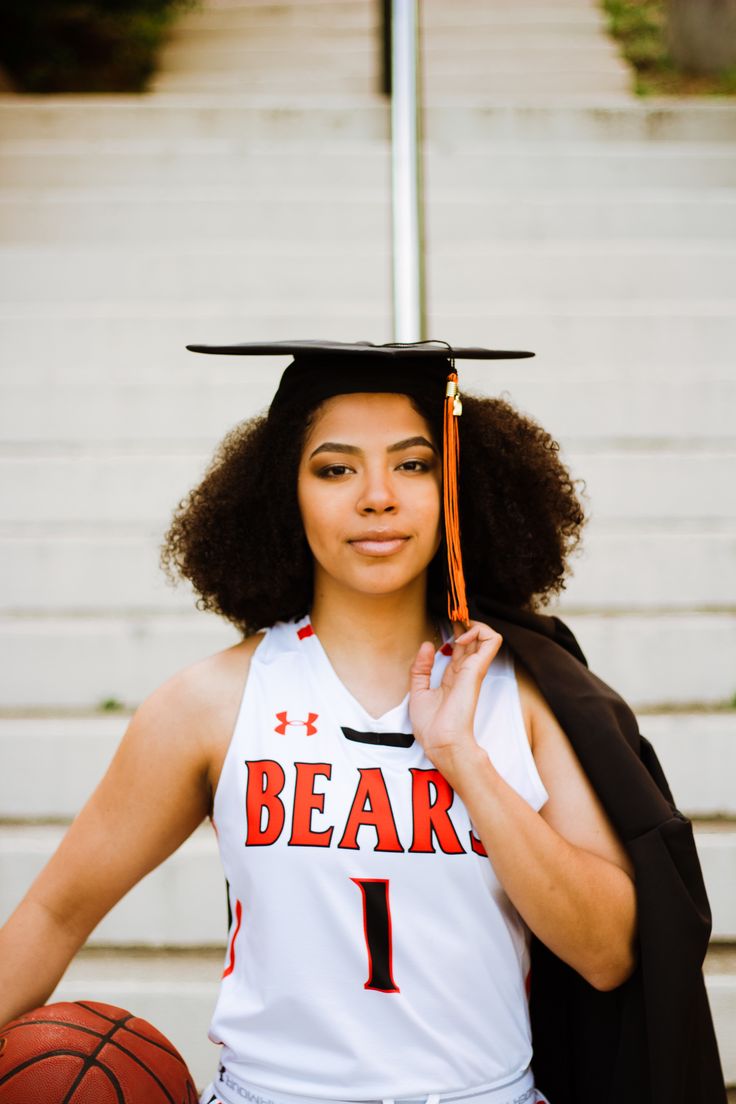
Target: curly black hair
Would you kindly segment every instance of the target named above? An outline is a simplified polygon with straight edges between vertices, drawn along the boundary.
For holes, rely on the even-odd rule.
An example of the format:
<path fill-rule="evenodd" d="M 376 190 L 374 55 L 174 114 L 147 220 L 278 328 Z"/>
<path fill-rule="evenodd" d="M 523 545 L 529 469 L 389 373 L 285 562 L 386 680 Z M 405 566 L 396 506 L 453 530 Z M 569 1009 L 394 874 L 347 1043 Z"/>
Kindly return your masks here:
<path fill-rule="evenodd" d="M 221 443 L 204 478 L 178 506 L 162 547 L 161 563 L 171 580 L 180 575 L 190 581 L 198 594 L 197 608 L 218 612 L 247 634 L 279 621 L 300 617 L 309 611 L 312 595 L 313 561 L 303 531 L 297 497 L 297 473 L 304 442 L 317 409 L 282 414 L 276 421 L 260 415 L 236 426 Z M 463 394 L 459 501 L 465 576 L 469 597 L 480 593 L 517 608 L 535 609 L 565 587 L 569 557 L 578 545 L 585 518 L 578 487 L 560 458 L 558 444 L 541 426 L 500 398 L 484 398 Z M 446 613 L 444 543 L 429 568 L 428 601 L 432 613 Z M 411 400 L 428 422 L 438 442 L 442 433 L 436 410 L 415 397 Z"/>

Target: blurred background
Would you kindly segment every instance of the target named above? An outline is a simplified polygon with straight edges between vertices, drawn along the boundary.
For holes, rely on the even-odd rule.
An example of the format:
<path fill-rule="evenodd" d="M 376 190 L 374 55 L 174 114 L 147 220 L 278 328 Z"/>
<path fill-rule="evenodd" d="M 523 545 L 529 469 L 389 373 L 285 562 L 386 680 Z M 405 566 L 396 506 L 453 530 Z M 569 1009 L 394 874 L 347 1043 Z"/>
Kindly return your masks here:
<path fill-rule="evenodd" d="M 386 2 L 366 0 L 6 0 L 0 8 L 0 454 L 3 488 L 0 521 L 0 921 L 8 914 L 99 777 L 136 704 L 180 666 L 237 639 L 229 626 L 195 610 L 190 592 L 168 587 L 158 567 L 158 547 L 173 508 L 203 471 L 214 445 L 234 423 L 266 407 L 285 362 L 192 355 L 184 344 L 306 338 L 392 340 L 390 103 L 386 67 Z M 736 1083 L 736 77 L 736 0 L 420 0 L 427 338 L 537 351 L 535 360 L 460 366 L 464 389 L 504 395 L 551 430 L 587 493 L 588 537 L 560 605 L 596 672 L 631 701 L 664 763 L 679 805 L 692 817 L 715 916 L 707 979 L 729 1085 Z M 223 885 L 211 832 L 205 827 L 102 922 L 60 986 L 59 996 L 97 998 L 132 1007 L 173 1037 L 203 1084 L 215 1068 L 217 1051 L 205 1038 L 223 958 L 226 917 Z"/>

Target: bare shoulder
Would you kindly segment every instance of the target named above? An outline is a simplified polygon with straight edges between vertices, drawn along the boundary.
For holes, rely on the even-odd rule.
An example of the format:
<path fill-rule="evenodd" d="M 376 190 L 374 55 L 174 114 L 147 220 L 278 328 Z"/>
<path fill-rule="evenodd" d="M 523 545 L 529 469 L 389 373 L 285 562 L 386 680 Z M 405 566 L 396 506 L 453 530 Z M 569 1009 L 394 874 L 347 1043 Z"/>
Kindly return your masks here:
<path fill-rule="evenodd" d="M 175 743 L 178 755 L 198 764 L 209 783 L 210 792 L 214 793 L 222 764 L 231 738 L 247 679 L 252 657 L 264 634 L 254 634 L 235 645 L 184 668 L 156 689 L 140 706 L 131 723 L 129 734 L 135 737 L 136 730 L 145 734 L 146 741 Z"/>
<path fill-rule="evenodd" d="M 631 863 L 582 767 L 571 743 L 533 678 L 521 663 L 516 663 L 516 673 L 522 710 L 535 763 L 550 798 L 539 812 L 547 822 L 569 841 L 613 862 L 631 874 Z"/>

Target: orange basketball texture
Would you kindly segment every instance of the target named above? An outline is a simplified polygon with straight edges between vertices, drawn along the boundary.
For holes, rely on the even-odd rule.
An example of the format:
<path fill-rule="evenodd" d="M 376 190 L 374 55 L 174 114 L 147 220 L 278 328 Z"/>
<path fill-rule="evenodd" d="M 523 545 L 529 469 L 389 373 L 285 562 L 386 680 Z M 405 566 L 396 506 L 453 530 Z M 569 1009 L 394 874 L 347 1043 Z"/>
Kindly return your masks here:
<path fill-rule="evenodd" d="M 41 1007 L 18 1018 L 0 1029 L 0 1104 L 197 1104 L 198 1095 L 184 1060 L 170 1041 L 149 1023 L 118 1007 L 91 1001 L 57 1003 Z"/>

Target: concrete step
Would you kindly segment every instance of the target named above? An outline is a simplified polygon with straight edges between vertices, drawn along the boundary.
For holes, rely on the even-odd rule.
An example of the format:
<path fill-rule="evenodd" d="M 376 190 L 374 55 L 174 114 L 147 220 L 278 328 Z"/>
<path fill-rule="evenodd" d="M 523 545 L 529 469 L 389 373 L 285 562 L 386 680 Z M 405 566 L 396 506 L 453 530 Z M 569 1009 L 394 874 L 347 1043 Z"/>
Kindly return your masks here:
<path fill-rule="evenodd" d="M 442 301 L 434 296 L 430 279 L 429 332 L 457 345 L 489 342 L 489 333 L 493 334 L 491 343 L 499 348 L 529 348 L 555 365 L 565 354 L 570 364 L 586 365 L 628 362 L 644 373 L 652 363 L 675 365 L 698 362 L 707 373 L 709 365 L 722 363 L 724 348 L 729 347 L 731 329 L 735 329 L 733 303 L 725 299 L 693 300 L 642 297 L 637 300 L 606 299 L 554 301 L 530 298 L 525 302 L 502 297 L 492 302 L 470 292 L 461 300 Z M 674 334 L 682 338 L 679 347 Z"/>
<path fill-rule="evenodd" d="M 658 610 L 676 611 L 736 608 L 736 533 L 696 523 L 684 526 L 681 532 L 671 525 L 660 530 L 643 522 L 641 527 L 598 523 L 593 518 L 587 530 L 581 555 L 573 559 L 573 576 L 568 582 L 561 601 L 561 610 L 622 612 L 626 609 L 656 616 Z"/>
<path fill-rule="evenodd" d="M 62 450 L 16 452 L 0 456 L 0 476 L 7 485 L 4 510 L 6 523 L 62 525 L 120 523 L 162 525 L 183 494 L 200 479 L 209 459 L 206 454 L 182 448 L 163 451 L 145 444 L 140 450 L 82 447 L 75 455 Z M 730 492 L 736 482 L 736 446 L 726 441 L 723 446 L 688 449 L 673 445 L 655 451 L 640 447 L 634 449 L 603 447 L 605 451 L 579 447 L 564 454 L 574 478 L 584 478 L 590 513 L 598 519 L 625 521 L 733 521 L 735 504 Z M 160 412 L 162 428 L 166 423 L 166 410 Z"/>
<path fill-rule="evenodd" d="M 47 191 L 43 195 L 5 190 L 0 193 L 0 243 L 98 246 L 104 242 L 169 243 L 178 250 L 188 226 L 190 244 L 200 241 L 208 251 L 211 242 L 241 241 L 244 254 L 258 241 L 285 242 L 289 240 L 323 250 L 326 242 L 341 242 L 353 248 L 371 251 L 373 243 L 388 241 L 391 231 L 389 196 L 370 190 L 328 190 L 305 197 L 297 190 L 247 192 L 225 187 L 201 189 L 116 190 L 112 194 L 102 191 Z M 730 211 L 716 200 L 713 217 L 717 220 L 720 209 L 727 220 Z"/>
<path fill-rule="evenodd" d="M 451 95 L 492 96 L 541 96 L 552 95 L 576 97 L 584 101 L 596 95 L 624 95 L 630 91 L 632 78 L 628 70 L 615 66 L 606 59 L 599 68 L 592 58 L 589 69 L 571 71 L 561 66 L 556 70 L 535 72 L 528 70 L 489 70 L 483 73 L 461 72 L 451 75 L 427 73 L 425 80 L 428 93 L 439 98 L 446 92 Z M 355 95 L 381 92 L 381 77 L 378 71 L 345 75 L 317 69 L 307 72 L 276 69 L 275 73 L 250 73 L 247 68 L 239 69 L 234 61 L 231 67 L 194 71 L 170 72 L 165 69 L 152 81 L 152 91 L 156 93 L 226 93 L 247 95 L 258 94 L 340 94 Z"/>
<path fill-rule="evenodd" d="M 0 96 L 0 137 L 3 141 L 23 139 L 119 140 L 224 138 L 255 141 L 331 137 L 344 141 L 386 139 L 389 134 L 389 109 L 379 96 L 363 97 L 298 96 L 300 97 L 173 94 L 130 96 Z M 442 102 L 428 101 L 425 112 L 425 132 L 430 142 L 438 141 L 452 148 L 478 142 L 564 142 L 603 141 L 728 142 L 736 136 L 736 105 L 708 101 L 652 99 L 643 104 L 622 96 L 599 97 L 595 103 L 565 102 L 564 97 L 505 96 L 488 99 L 444 93 Z"/>
<path fill-rule="evenodd" d="M 0 553 L 6 581 L 0 590 L 0 610 L 15 614 L 85 615 L 166 613 L 192 609 L 193 599 L 187 586 L 169 587 L 158 565 L 161 532 L 117 532 L 98 525 L 77 532 L 40 525 L 0 535 Z M 573 574 L 564 593 L 563 607 L 586 613 L 676 611 L 736 608 L 736 531 L 732 526 L 706 527 L 696 522 L 681 527 L 597 523 L 594 519 L 586 531 L 582 553 L 573 559 Z"/>
<path fill-rule="evenodd" d="M 252 33 L 260 33 L 270 29 L 273 33 L 282 34 L 291 30 L 306 33 L 317 31 L 326 34 L 338 32 L 366 32 L 377 27 L 380 15 L 377 5 L 361 0 L 301 0 L 297 3 L 242 2 L 214 3 L 210 0 L 207 4 L 201 4 L 196 8 L 181 15 L 172 29 L 179 35 L 185 27 L 194 30 L 211 25 L 226 26 L 232 30 L 246 30 Z"/>
<path fill-rule="evenodd" d="M 275 188 L 283 191 L 289 186 L 307 198 L 320 195 L 325 188 L 347 201 L 353 191 L 386 197 L 390 168 L 390 149 L 387 141 L 341 140 L 337 143 L 318 139 L 311 142 L 250 142 L 235 135 L 228 138 L 209 138 L 91 139 L 56 138 L 0 141 L 0 171 L 4 186 L 97 188 L 101 186 L 166 188 L 173 199 L 182 189 L 212 186 L 238 188 L 241 195 L 254 192 L 265 198 Z M 711 164 L 718 179 L 728 171 L 719 145 L 706 154 L 704 173 Z"/>
<path fill-rule="evenodd" d="M 210 828 L 202 827 L 164 864 L 141 881 L 101 922 L 90 937 L 90 944 L 96 946 L 160 946 L 165 947 L 220 946 L 226 938 L 226 907 L 224 885 L 214 834 Z M 64 830 L 59 826 L 5 826 L 0 827 L 0 922 L 4 921 L 59 843 Z M 715 941 L 732 941 L 736 935 L 736 829 L 731 824 L 716 831 L 696 830 L 696 841 L 713 914 L 713 937 Z"/>
<path fill-rule="evenodd" d="M 607 51 L 596 51 L 587 59 L 581 50 L 573 57 L 559 53 L 546 58 L 539 56 L 539 67 L 535 68 L 536 56 L 519 59 L 519 54 L 502 52 L 496 64 L 492 62 L 487 69 L 462 69 L 462 57 L 455 59 L 451 65 L 434 63 L 429 58 L 424 67 L 424 79 L 427 95 L 439 100 L 446 94 L 450 96 L 504 97 L 511 96 L 527 97 L 548 95 L 578 97 L 583 103 L 599 95 L 625 96 L 632 92 L 633 81 L 630 71 L 623 62 L 610 56 Z"/>
<path fill-rule="evenodd" d="M 678 806 L 690 817 L 733 818 L 736 814 L 736 796 L 733 792 L 733 779 L 736 775 L 736 710 L 719 714 L 651 714 L 640 716 L 641 731 L 653 744 L 663 767 Z"/>
<path fill-rule="evenodd" d="M 474 190 L 493 195 L 494 190 L 509 187 L 520 193 L 522 198 L 536 192 L 541 199 L 549 189 L 562 189 L 579 197 L 589 188 L 595 197 L 603 189 L 602 201 L 608 201 L 607 188 L 624 200 L 623 190 L 632 190 L 657 189 L 672 191 L 681 188 L 727 187 L 736 183 L 736 151 L 731 143 L 659 142 L 612 142 L 589 140 L 583 143 L 568 142 L 500 143 L 491 149 L 479 144 L 455 148 L 439 142 L 426 144 L 424 161 L 428 199 L 432 202 Z"/>
<path fill-rule="evenodd" d="M 163 864 L 141 881 L 101 922 L 90 937 L 91 945 L 184 947 L 191 946 L 219 946 L 226 940 L 227 930 L 225 887 L 213 830 L 207 825 L 198 830 Z M 58 826 L 7 826 L 0 827 L 0 867 L 2 871 L 0 895 L 0 922 L 4 922 L 17 902 L 58 845 L 64 830 Z"/>
<path fill-rule="evenodd" d="M 313 70 L 308 74 L 297 71 L 278 71 L 274 74 L 252 74 L 245 70 L 227 70 L 173 73 L 162 71 L 151 81 L 150 91 L 157 94 L 206 93 L 233 94 L 248 96 L 267 94 L 289 95 L 295 98 L 302 94 L 326 96 L 367 96 L 380 93 L 380 75 L 376 72 L 342 74 L 320 69 Z"/>
<path fill-rule="evenodd" d="M 276 188 L 283 195 L 290 188 L 305 198 L 326 190 L 348 202 L 356 191 L 387 195 L 390 149 L 386 141 L 286 142 L 253 143 L 233 135 L 229 138 L 171 139 L 17 139 L 0 141 L 0 177 L 4 188 L 45 189 L 80 188 L 87 194 L 99 187 L 168 189 L 169 193 L 211 186 L 236 189 L 241 196 L 256 194 L 263 200 Z M 732 143 L 628 142 L 591 142 L 509 143 L 458 149 L 431 142 L 424 146 L 424 162 L 428 202 L 445 204 L 457 196 L 478 200 L 477 192 L 492 199 L 495 192 L 511 187 L 521 200 L 532 198 L 535 180 L 545 184 L 539 199 L 556 189 L 572 190 L 579 200 L 589 188 L 593 197 L 607 189 L 621 201 L 643 199 L 650 188 L 672 197 L 677 190 L 736 187 L 736 152 Z"/>
<path fill-rule="evenodd" d="M 0 353 L 5 363 L 23 363 L 23 380 L 30 383 L 100 386 L 102 362 L 107 385 L 121 384 L 238 386 L 241 379 L 262 390 L 252 402 L 257 407 L 270 401 L 279 373 L 287 363 L 254 358 L 206 357 L 187 353 L 185 344 L 292 338 L 391 341 L 389 293 L 387 280 L 382 301 L 330 301 L 329 307 L 302 299 L 283 304 L 277 297 L 260 294 L 246 303 L 208 297 L 198 301 L 115 301 L 62 303 L 55 301 L 0 304 Z M 736 347 L 736 302 L 733 298 L 714 301 L 646 298 L 621 300 L 480 299 L 477 294 L 458 304 L 433 303 L 430 315 L 428 335 L 463 345 L 536 350 L 534 362 L 500 362 L 484 369 L 485 386 L 495 393 L 528 378 L 526 364 L 562 384 L 615 378 L 626 384 L 639 378 L 661 380 L 663 393 L 697 372 L 706 386 L 724 377 L 723 350 Z M 466 387 L 482 387 L 470 361 L 462 366 L 462 379 Z"/>
<path fill-rule="evenodd" d="M 225 952 L 205 952 L 185 953 L 159 952 L 155 954 L 136 952 L 122 954 L 94 951 L 81 953 L 71 966 L 54 994 L 53 1000 L 98 1000 L 126 1007 L 152 1022 L 170 1038 L 185 1057 L 200 1091 L 215 1076 L 220 1049 L 207 1040 L 207 1031 L 215 1003 Z M 713 1013 L 725 1078 L 728 1084 L 736 1083 L 736 972 L 733 964 L 712 953 L 706 961 L 706 983 Z"/>
<path fill-rule="evenodd" d="M 1 189 L 0 194 L 0 244 L 98 246 L 103 242 L 169 242 L 177 249 L 188 227 L 188 242 L 241 241 L 244 251 L 253 243 L 288 239 L 322 248 L 326 240 L 350 242 L 354 249 L 365 248 L 390 236 L 390 208 L 387 196 L 367 189 L 333 190 L 329 188 L 309 196 L 296 189 L 245 190 L 228 185 L 172 190 L 131 188 L 103 189 Z M 466 192 L 458 185 L 456 194 L 432 195 L 426 207 L 426 227 L 430 252 L 445 243 L 456 248 L 485 241 L 490 252 L 498 240 L 625 241 L 711 239 L 721 242 L 736 238 L 736 187 L 682 190 L 573 191 L 508 191 Z"/>
<path fill-rule="evenodd" d="M 385 292 L 389 270 L 389 239 L 362 248 L 359 265 L 349 243 L 324 244 L 318 266 L 309 243 L 254 241 L 224 241 L 195 245 L 159 245 L 87 247 L 3 246 L 0 250 L 0 298 L 5 302 L 73 302 L 233 299 L 246 301 L 263 296 L 266 288 L 273 297 L 310 300 L 316 305 L 331 296 L 343 302 L 362 298 L 379 302 Z M 736 244 L 707 241 L 605 242 L 582 243 L 485 241 L 474 246 L 435 245 L 428 264 L 432 301 L 451 309 L 471 294 L 492 299 L 640 299 L 656 288 L 661 298 L 714 301 L 736 285 Z"/>
<path fill-rule="evenodd" d="M 7 302 L 48 300 L 93 302 L 108 299 L 173 299 L 210 300 L 226 296 L 244 302 L 262 296 L 267 288 L 275 299 L 311 301 L 314 308 L 332 299 L 381 302 L 387 293 L 389 266 L 389 240 L 362 249 L 359 265 L 349 244 L 335 243 L 322 247 L 319 265 L 315 263 L 314 249 L 287 242 L 262 242 L 260 249 L 247 241 L 237 244 L 225 242 L 190 247 L 154 245 L 116 249 L 114 259 L 110 247 L 81 249 L 32 247 L 0 249 L 0 297 Z M 721 260 L 728 269 L 728 257 Z"/>
<path fill-rule="evenodd" d="M 643 105 L 624 95 L 602 95 L 595 98 L 588 94 L 582 102 L 573 96 L 538 94 L 507 94 L 484 98 L 452 93 L 450 89 L 444 89 L 441 97 L 427 98 L 424 116 L 425 133 L 429 140 L 456 147 L 477 143 L 533 141 L 545 142 L 572 141 L 707 141 L 731 141 L 736 134 L 736 106 L 692 100 L 676 104 L 665 98 L 648 100 Z"/>
<path fill-rule="evenodd" d="M 486 297 L 583 299 L 645 297 L 655 288 L 660 296 L 673 298 L 716 299 L 736 281 L 736 250 L 727 242 L 721 245 L 683 241 L 559 243 L 555 242 L 521 243 L 482 240 L 479 236 L 476 246 L 459 247 L 452 243 L 435 242 L 428 261 L 429 279 L 432 299 L 450 307 L 474 292 Z"/>
<path fill-rule="evenodd" d="M 529 50 L 531 54 L 556 49 L 572 53 L 579 51 L 618 54 L 618 48 L 612 39 L 602 36 L 598 22 L 577 19 L 541 12 L 533 23 L 525 16 L 515 20 L 513 8 L 505 18 L 503 11 L 484 12 L 492 18 L 481 21 L 447 23 L 443 25 L 435 20 L 420 22 L 420 46 L 422 59 L 441 54 L 451 57 L 482 54 L 483 49 Z M 232 46 L 235 40 L 251 53 L 257 48 L 267 53 L 284 52 L 287 41 L 291 46 L 296 41 L 349 52 L 368 43 L 375 54 L 380 30 L 377 20 L 373 26 L 358 27 L 341 21 L 324 24 L 305 23 L 288 27 L 253 19 L 249 10 L 225 9 L 218 11 L 201 9 L 180 18 L 174 27 L 164 56 L 167 60 L 170 51 L 200 47 L 204 50 Z M 298 53 L 291 55 L 298 63 Z"/>
<path fill-rule="evenodd" d="M 5 656 L 0 697 L 0 710 L 85 710 L 113 700 L 132 707 L 181 667 L 237 641 L 237 632 L 213 616 L 194 613 L 113 616 L 3 616 L 0 622 L 0 650 Z M 655 616 L 648 612 L 620 612 L 610 615 L 574 612 L 564 615 L 578 638 L 593 670 L 614 687 L 638 709 L 655 709 L 665 705 L 683 709 L 695 706 L 720 707 L 733 701 L 736 684 L 736 619 L 729 610 L 712 612 L 662 611 Z"/>
<path fill-rule="evenodd" d="M 427 203 L 426 218 L 429 253 L 442 249 L 445 244 L 460 247 L 484 240 L 491 255 L 495 242 L 510 239 L 529 239 L 534 242 L 609 240 L 613 242 L 636 238 L 641 244 L 664 240 L 712 239 L 724 242 L 736 236 L 736 191 L 730 188 L 708 189 L 704 187 L 692 192 L 650 190 L 625 193 L 599 190 L 594 194 L 587 189 L 583 191 L 520 193 L 463 193 L 459 188 L 456 197 L 434 195 Z"/>
<path fill-rule="evenodd" d="M 253 42 L 249 35 L 224 34 L 215 40 L 196 32 L 186 38 L 174 33 L 163 54 L 159 74 L 191 76 L 208 71 L 243 71 L 245 75 L 265 77 L 277 84 L 286 74 L 295 73 L 304 83 L 306 92 L 310 78 L 327 69 L 336 76 L 355 75 L 356 71 L 372 75 L 378 67 L 379 55 L 378 45 L 370 35 L 360 34 L 346 40 L 342 36 L 338 45 L 321 34 L 285 36 L 272 45 L 261 41 Z"/>
<path fill-rule="evenodd" d="M 274 370 L 259 384 L 250 370 L 241 377 L 234 366 L 230 383 L 211 382 L 205 378 L 199 384 L 145 383 L 83 383 L 64 380 L 0 384 L 0 439 L 7 445 L 37 445 L 47 448 L 90 446 L 168 441 L 172 446 L 207 447 L 229 429 L 235 418 L 245 418 L 262 410 L 270 401 Z M 701 379 L 695 366 L 692 378 L 662 378 L 654 371 L 649 378 L 607 377 L 559 374 L 543 360 L 537 366 L 506 369 L 487 375 L 485 368 L 460 367 L 463 391 L 492 394 L 500 391 L 520 409 L 530 413 L 570 448 L 587 443 L 600 448 L 605 441 L 635 445 L 645 441 L 652 447 L 673 446 L 676 439 L 684 447 L 711 442 L 716 447 L 734 436 L 733 413 L 736 402 L 736 367 L 723 364 L 721 378 Z M 570 387 L 575 389 L 575 404 L 569 403 Z"/>
<path fill-rule="evenodd" d="M 102 776 L 130 720 L 129 714 L 121 712 L 84 715 L 30 716 L 0 716 L 0 756 L 4 765 L 0 778 L 0 822 L 67 822 L 75 816 Z M 640 730 L 653 744 L 664 769 L 679 808 L 689 817 L 736 819 L 736 793 L 732 784 L 736 767 L 736 711 L 717 712 L 641 714 Z M 710 838 L 706 846 L 717 847 Z"/>
<path fill-rule="evenodd" d="M 389 107 L 380 95 L 249 95 L 178 93 L 134 95 L 86 95 L 45 97 L 0 95 L 0 136 L 1 140 L 59 138 L 86 141 L 120 139 L 153 140 L 230 139 L 268 141 L 297 138 L 303 142 L 306 138 L 370 141 L 389 137 Z"/>
<path fill-rule="evenodd" d="M 268 34 L 281 35 L 295 31 L 306 34 L 316 30 L 326 35 L 378 29 L 380 10 L 376 4 L 363 0 L 359 3 L 314 3 L 309 0 L 300 0 L 299 4 L 231 2 L 220 4 L 209 3 L 182 15 L 174 28 L 176 35 L 211 28 L 246 31 L 256 35 Z M 511 7 L 496 0 L 481 3 L 445 5 L 423 1 L 421 12 L 422 31 L 427 33 L 433 30 L 455 30 L 466 39 L 468 35 L 468 23 L 480 29 L 529 28 L 531 32 L 541 29 L 565 27 L 574 33 L 600 29 L 603 24 L 602 15 L 592 6 L 581 5 L 579 0 L 562 3 L 518 3 Z"/>

